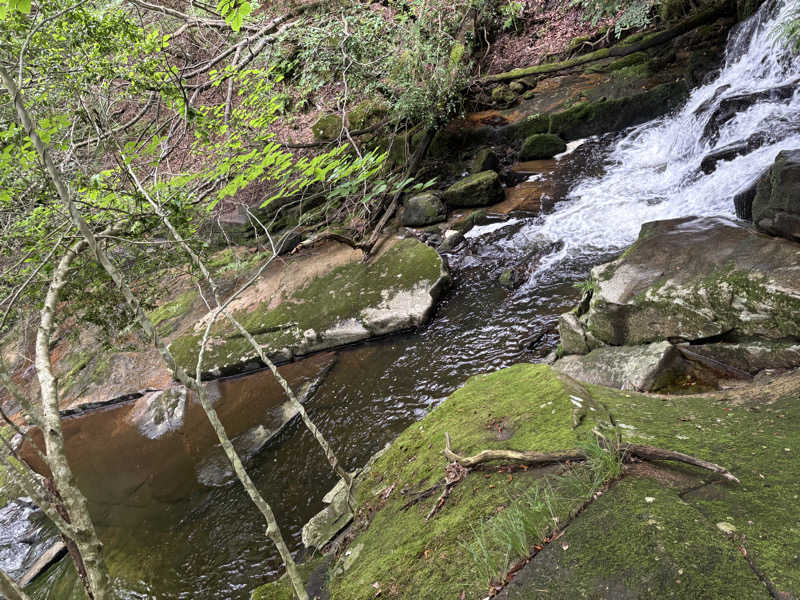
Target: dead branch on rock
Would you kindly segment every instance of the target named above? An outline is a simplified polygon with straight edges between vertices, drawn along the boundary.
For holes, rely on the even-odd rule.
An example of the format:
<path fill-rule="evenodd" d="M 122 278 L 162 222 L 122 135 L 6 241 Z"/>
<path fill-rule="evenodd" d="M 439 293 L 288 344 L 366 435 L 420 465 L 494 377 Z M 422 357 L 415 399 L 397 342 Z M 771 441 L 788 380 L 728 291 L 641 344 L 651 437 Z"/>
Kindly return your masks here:
<path fill-rule="evenodd" d="M 449 433 L 445 433 L 446 443 L 444 453 L 448 460 L 455 462 L 466 468 L 471 468 L 483 463 L 499 460 L 524 464 L 531 466 L 541 466 L 572 461 L 582 461 L 586 459 L 585 453 L 579 450 L 563 451 L 548 453 L 541 453 L 533 451 L 499 450 L 485 450 L 471 457 L 462 457 L 451 450 Z"/>
<path fill-rule="evenodd" d="M 617 446 L 617 451 L 646 461 L 661 460 L 666 460 L 684 463 L 717 473 L 727 480 L 735 483 L 740 484 L 740 480 L 723 467 L 714 463 L 689 455 L 682 453 L 651 446 L 625 443 Z"/>
<path fill-rule="evenodd" d="M 473 456 L 465 457 L 454 453 L 451 448 L 449 434 L 445 433 L 446 443 L 444 453 L 449 460 L 467 468 L 471 468 L 482 463 L 499 460 L 524 464 L 531 466 L 540 466 L 571 461 L 580 462 L 586 460 L 587 456 L 582 450 L 574 450 L 545 453 L 530 451 L 502 450 L 485 450 Z M 686 454 L 652 446 L 627 443 L 604 445 L 622 457 L 624 463 L 632 457 L 647 461 L 664 460 L 679 462 L 699 467 L 721 475 L 724 479 L 739 484 L 740 480 L 733 475 L 726 468 L 711 462 Z"/>

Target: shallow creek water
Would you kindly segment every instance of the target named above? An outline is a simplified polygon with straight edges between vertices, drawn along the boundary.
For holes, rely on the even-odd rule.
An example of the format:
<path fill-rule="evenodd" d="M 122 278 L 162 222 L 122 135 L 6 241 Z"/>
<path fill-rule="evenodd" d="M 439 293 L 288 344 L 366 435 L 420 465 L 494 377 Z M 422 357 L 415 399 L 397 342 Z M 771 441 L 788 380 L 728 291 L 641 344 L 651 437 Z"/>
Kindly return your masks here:
<path fill-rule="evenodd" d="M 727 62 L 715 79 L 695 90 L 683 110 L 616 136 L 588 140 L 553 164 L 532 189 L 549 189 L 544 216 L 514 215 L 508 220 L 474 228 L 463 245 L 447 258 L 454 281 L 429 324 L 420 330 L 313 357 L 284 368 L 297 384 L 329 368 L 322 384 L 305 406 L 349 469 L 357 467 L 409 425 L 423 416 L 471 376 L 519 362 L 539 360 L 556 346 L 558 315 L 574 306 L 580 294 L 574 284 L 584 279 L 592 266 L 613 258 L 634 240 L 643 222 L 689 215 L 734 214 L 731 196 L 750 184 L 782 149 L 800 147 L 800 90 L 779 102 L 766 97 L 724 124 L 713 139 L 704 139 L 703 131 L 724 99 L 797 81 L 800 67 L 772 33 L 792 8 L 793 0 L 773 0 L 730 36 Z M 209 445 L 207 425 L 187 408 L 187 433 L 156 440 L 128 439 L 121 433 L 103 448 L 92 442 L 91 432 L 109 430 L 127 408 L 123 406 L 91 414 L 67 425 L 77 443 L 75 463 L 79 482 L 89 497 L 123 598 L 159 598 L 246 599 L 251 589 L 279 575 L 280 561 L 264 534 L 264 524 L 238 484 L 204 487 L 196 477 L 201 448 Z M 302 425 L 294 422 L 249 462 L 250 472 L 277 514 L 292 548 L 299 552 L 301 526 L 322 507 L 321 499 L 335 481 L 320 450 Z M 279 394 L 269 373 L 262 372 L 219 382 L 219 407 L 232 436 L 268 422 Z M 748 154 L 720 162 L 712 173 L 702 174 L 699 163 L 708 152 L 763 131 L 770 132 L 765 143 Z M 37 583 L 35 597 L 69 598 L 70 564 L 64 560 Z M 513 292 L 497 284 L 499 273 L 514 268 L 523 284 Z M 18 530 L 39 525 L 29 509 L 19 509 Z M 0 551 L 0 565 L 10 560 Z M 0 510 L 0 530 L 6 515 Z"/>

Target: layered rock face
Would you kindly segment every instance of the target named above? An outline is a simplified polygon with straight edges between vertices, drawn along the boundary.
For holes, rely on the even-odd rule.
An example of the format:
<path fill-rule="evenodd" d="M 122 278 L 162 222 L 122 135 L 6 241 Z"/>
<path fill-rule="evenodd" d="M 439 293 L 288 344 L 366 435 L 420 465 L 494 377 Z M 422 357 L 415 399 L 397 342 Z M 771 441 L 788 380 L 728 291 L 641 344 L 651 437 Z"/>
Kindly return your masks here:
<path fill-rule="evenodd" d="M 796 366 L 800 363 L 800 245 L 784 239 L 767 236 L 727 218 L 686 218 L 644 224 L 637 242 L 615 261 L 592 269 L 590 286 L 579 307 L 560 318 L 562 352 L 568 355 L 587 355 L 559 361 L 562 369 L 576 376 L 593 371 L 595 383 L 650 390 L 664 387 L 672 377 L 659 376 L 667 367 L 675 375 L 709 370 L 725 377 L 747 377 L 764 368 Z M 649 345 L 649 351 L 631 350 Z M 673 344 L 682 356 L 674 356 Z"/>
<path fill-rule="evenodd" d="M 250 298 L 250 304 L 233 310 L 234 315 L 274 361 L 281 361 L 421 325 L 426 321 L 437 299 L 449 280 L 444 264 L 435 250 L 413 239 L 401 240 L 371 263 L 350 262 L 320 275 L 291 291 L 276 297 Z M 205 355 L 203 371 L 211 375 L 219 375 L 259 365 L 258 354 L 241 334 L 228 322 L 219 322 L 212 327 Z M 205 326 L 203 319 L 195 328 L 174 340 L 170 348 L 180 366 L 194 371 Z"/>
<path fill-rule="evenodd" d="M 752 206 L 752 220 L 761 229 L 769 233 L 790 239 L 800 241 L 800 149 L 791 151 L 782 151 L 769 171 L 759 180 Z"/>

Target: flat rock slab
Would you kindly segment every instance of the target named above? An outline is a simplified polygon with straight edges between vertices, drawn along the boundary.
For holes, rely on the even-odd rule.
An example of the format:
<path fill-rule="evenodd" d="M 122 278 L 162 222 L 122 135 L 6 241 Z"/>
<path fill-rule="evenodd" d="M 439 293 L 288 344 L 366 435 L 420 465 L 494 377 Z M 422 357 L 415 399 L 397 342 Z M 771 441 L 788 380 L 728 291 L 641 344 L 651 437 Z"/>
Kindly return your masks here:
<path fill-rule="evenodd" d="M 730 219 L 688 217 L 644 224 L 637 242 L 616 261 L 592 269 L 591 288 L 578 309 L 562 318 L 566 353 L 580 353 L 601 345 L 634 345 L 662 341 L 696 341 L 719 336 L 774 341 L 800 338 L 800 244 L 761 234 Z"/>
<path fill-rule="evenodd" d="M 416 240 L 408 238 L 398 242 L 370 263 L 365 264 L 356 259 L 316 276 L 303 286 L 287 294 L 263 298 L 258 302 L 233 310 L 234 315 L 274 361 L 283 361 L 315 352 L 418 326 L 424 323 L 449 279 L 443 263 L 436 251 Z M 214 325 L 204 357 L 204 373 L 214 376 L 240 371 L 259 365 L 258 354 L 244 337 L 229 323 L 221 321 Z M 194 371 L 205 322 L 201 321 L 194 331 L 175 339 L 170 347 L 180 366 Z"/>
<path fill-rule="evenodd" d="M 504 600 L 527 600 L 532 598 L 573 599 L 584 598 L 616 600 L 651 598 L 709 598 L 768 599 L 770 595 L 734 544 L 698 510 L 682 500 L 678 490 L 666 488 L 654 480 L 630 477 L 615 486 L 591 505 L 575 522 L 565 529 L 562 537 L 546 546 L 497 598 Z"/>

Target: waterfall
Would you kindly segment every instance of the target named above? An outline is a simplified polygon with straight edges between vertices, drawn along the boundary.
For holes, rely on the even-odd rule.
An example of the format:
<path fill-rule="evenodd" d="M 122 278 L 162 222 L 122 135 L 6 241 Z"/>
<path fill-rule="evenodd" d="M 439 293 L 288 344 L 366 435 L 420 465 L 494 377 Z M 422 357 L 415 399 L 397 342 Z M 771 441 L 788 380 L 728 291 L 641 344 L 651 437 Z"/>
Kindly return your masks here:
<path fill-rule="evenodd" d="M 587 259 L 626 247 L 636 240 L 641 225 L 645 222 L 687 216 L 734 215 L 733 196 L 751 185 L 772 163 L 780 150 L 800 148 L 800 58 L 794 55 L 778 32 L 781 23 L 785 23 L 796 8 L 795 0 L 774 0 L 764 4 L 756 14 L 733 30 L 729 36 L 724 65 L 712 81 L 694 90 L 685 105 L 676 113 L 634 128 L 615 142 L 608 156 L 604 175 L 582 179 L 571 190 L 566 201 L 528 230 L 527 235 L 558 243 L 560 249 L 542 262 L 540 273 L 566 259 Z M 734 144 L 748 141 L 751 145 L 744 154 L 720 161 L 707 174 L 700 168 L 703 157 Z M 735 104 L 744 95 L 755 95 L 756 100 Z M 727 109 L 729 119 L 719 116 Z"/>

